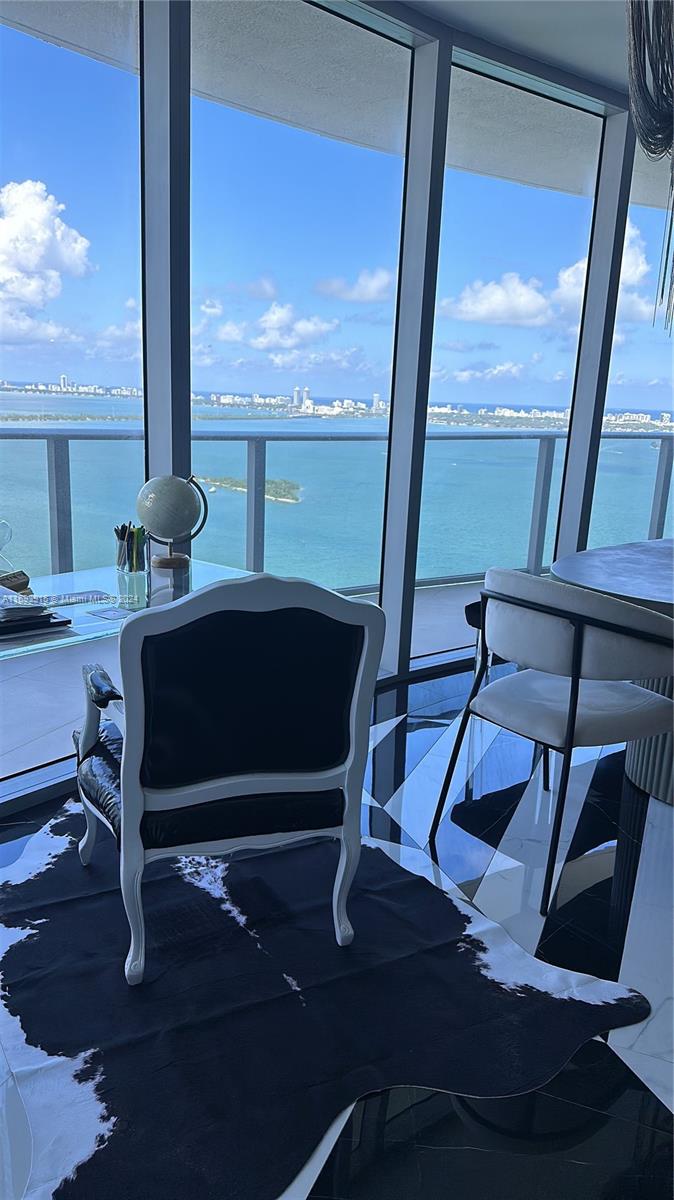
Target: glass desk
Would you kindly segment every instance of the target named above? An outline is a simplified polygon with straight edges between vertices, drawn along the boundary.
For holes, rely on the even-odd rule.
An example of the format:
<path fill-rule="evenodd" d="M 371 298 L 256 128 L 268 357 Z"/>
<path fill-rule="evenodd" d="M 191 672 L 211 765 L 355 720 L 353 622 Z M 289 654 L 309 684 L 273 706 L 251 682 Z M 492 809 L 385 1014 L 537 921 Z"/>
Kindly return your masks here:
<path fill-rule="evenodd" d="M 0 660 L 62 648 L 117 635 L 125 617 L 147 607 L 167 603 L 213 582 L 245 576 L 246 571 L 192 559 L 187 570 L 174 571 L 152 567 L 146 572 L 132 575 L 119 571 L 113 566 L 88 569 L 32 579 L 30 585 L 34 596 L 46 599 L 55 612 L 71 619 L 72 625 L 14 638 L 6 637 L 0 639 Z M 75 593 L 83 596 L 76 603 L 68 602 Z"/>

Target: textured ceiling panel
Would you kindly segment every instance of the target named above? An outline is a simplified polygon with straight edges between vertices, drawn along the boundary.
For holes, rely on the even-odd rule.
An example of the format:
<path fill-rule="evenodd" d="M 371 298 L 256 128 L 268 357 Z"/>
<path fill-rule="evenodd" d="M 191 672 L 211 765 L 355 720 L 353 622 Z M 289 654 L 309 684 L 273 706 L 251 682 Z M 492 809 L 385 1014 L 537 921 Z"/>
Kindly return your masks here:
<path fill-rule="evenodd" d="M 192 79 L 194 92 L 217 103 L 227 104 L 321 134 L 397 155 L 404 148 L 410 51 L 299 0 L 198 0 L 193 4 Z M 592 194 L 600 132 L 599 118 L 456 67 L 453 71 L 447 164 L 461 169 L 576 194 Z M 125 0 L 5 0 L 0 5 L 0 19 L 21 29 L 127 69 L 137 69 L 137 4 Z M 665 206 L 668 175 L 662 164 L 651 164 L 639 153 L 632 195 L 633 202 Z M 510 0 L 502 0 L 490 6 L 505 16 Z M 569 3 L 555 6 L 560 12 L 579 8 Z M 531 11 L 540 14 L 541 3 L 531 3 Z M 513 2 L 521 22 L 522 4 Z"/>

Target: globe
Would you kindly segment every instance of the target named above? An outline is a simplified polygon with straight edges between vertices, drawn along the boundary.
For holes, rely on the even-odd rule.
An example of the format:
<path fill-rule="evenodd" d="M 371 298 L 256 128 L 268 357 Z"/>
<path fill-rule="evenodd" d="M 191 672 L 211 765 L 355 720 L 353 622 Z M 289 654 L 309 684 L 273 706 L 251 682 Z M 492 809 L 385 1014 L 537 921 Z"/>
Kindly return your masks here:
<path fill-rule="evenodd" d="M 180 541 L 191 535 L 200 519 L 202 506 L 199 494 L 189 481 L 176 476 L 169 475 L 150 479 L 140 490 L 137 497 L 136 506 L 137 515 L 150 536 L 158 540 L 171 542 Z"/>

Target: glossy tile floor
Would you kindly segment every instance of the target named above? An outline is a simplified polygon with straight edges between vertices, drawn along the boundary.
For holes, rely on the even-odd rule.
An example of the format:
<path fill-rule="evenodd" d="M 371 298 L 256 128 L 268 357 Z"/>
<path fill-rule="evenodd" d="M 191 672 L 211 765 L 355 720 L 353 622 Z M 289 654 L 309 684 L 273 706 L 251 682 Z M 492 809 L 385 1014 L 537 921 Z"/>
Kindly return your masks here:
<path fill-rule="evenodd" d="M 428 831 L 456 730 L 456 717 L 471 682 L 463 675 L 386 694 L 378 700 L 363 826 L 364 836 L 411 870 L 468 896 L 532 953 L 556 964 L 623 981 L 644 991 L 654 1010 L 648 1021 L 587 1044 L 555 1079 L 538 1092 L 513 1099 L 481 1101 L 408 1087 L 362 1099 L 321 1147 L 307 1173 L 285 1196 L 296 1200 L 309 1194 L 315 1200 L 555 1200 L 668 1200 L 672 1194 L 672 934 L 672 808 L 638 791 L 623 775 L 622 746 L 577 752 L 558 857 L 554 901 L 546 921 L 538 911 L 552 816 L 531 744 L 477 721 L 448 799 L 438 838 L 439 867 L 432 863 L 427 848 Z"/>
<path fill-rule="evenodd" d="M 440 888 L 467 896 L 532 954 L 558 965 L 618 980 L 641 990 L 652 1004 L 649 1020 L 586 1044 L 557 1077 L 537 1092 L 508 1100 L 478 1100 L 404 1086 L 364 1098 L 337 1120 L 283 1200 L 513 1200 L 670 1200 L 672 1194 L 673 1016 L 672 808 L 638 791 L 624 775 L 622 746 L 578 751 L 574 761 L 556 871 L 553 903 L 546 921 L 538 913 L 552 817 L 550 796 L 542 791 L 541 766 L 532 744 L 477 720 L 467 738 L 438 833 L 438 864 L 430 860 L 428 833 L 471 677 L 464 674 L 381 694 L 377 699 L 363 806 L 363 838 Z M 22 1195 L 13 1184 L 24 1176 L 31 1143 L 21 1096 L 0 1048 L 0 1195 Z M 0 822 L 0 870 L 24 850 L 34 830 L 29 810 Z M 13 1150 L 2 1166 L 2 1145 Z"/>

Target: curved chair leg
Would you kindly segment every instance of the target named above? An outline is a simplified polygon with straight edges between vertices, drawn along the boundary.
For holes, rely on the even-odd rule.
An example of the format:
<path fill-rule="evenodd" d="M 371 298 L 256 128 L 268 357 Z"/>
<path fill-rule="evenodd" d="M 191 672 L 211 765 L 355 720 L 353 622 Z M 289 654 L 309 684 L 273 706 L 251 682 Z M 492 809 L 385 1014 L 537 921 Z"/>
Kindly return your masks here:
<path fill-rule="evenodd" d="M 125 976 L 128 984 L 132 986 L 142 982 L 144 971 L 145 949 L 145 927 L 141 891 L 144 862 L 128 864 L 122 860 L 120 872 L 120 883 L 123 901 L 131 932 L 130 948 L 125 963 Z"/>
<path fill-rule="evenodd" d="M 355 875 L 360 856 L 360 838 L 356 841 L 350 841 L 347 837 L 342 836 L 340 847 L 340 854 L 333 891 L 333 915 L 335 934 L 338 945 L 343 946 L 349 945 L 353 939 L 354 932 L 346 911 L 346 903 L 351 884 Z"/>
<path fill-rule="evenodd" d="M 81 862 L 85 867 L 90 862 L 95 844 L 98 827 L 98 821 L 86 803 L 82 804 L 86 821 L 86 828 L 85 833 L 78 845 L 78 849 Z"/>
<path fill-rule="evenodd" d="M 540 913 L 544 917 L 548 915 L 553 877 L 560 837 L 565 801 L 568 788 L 572 756 L 572 751 L 570 750 L 564 753 L 561 770 L 558 795 L 554 815 L 552 831 L 541 900 Z"/>

